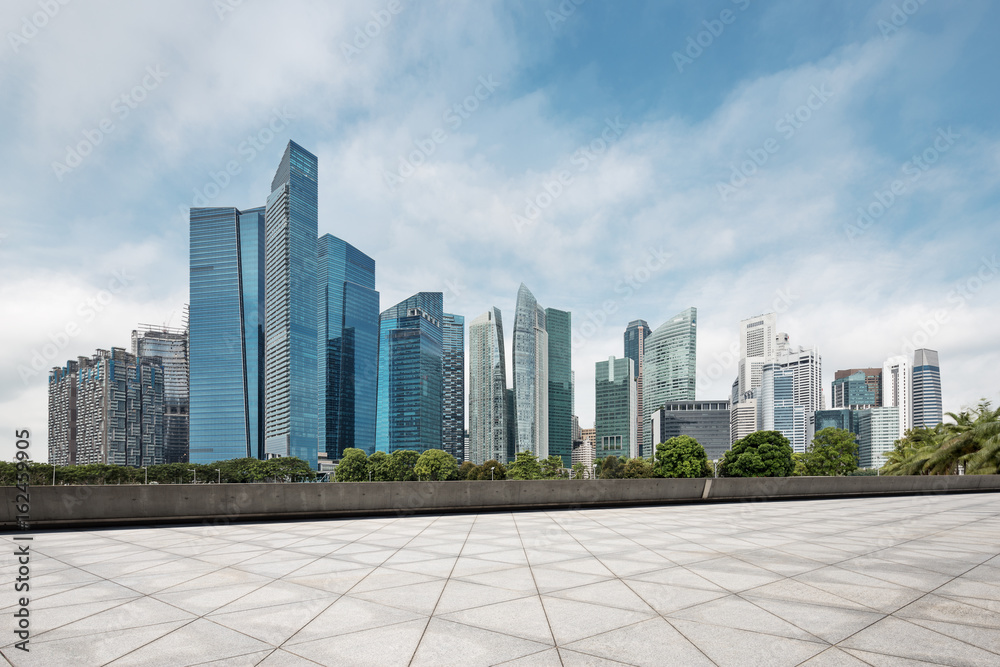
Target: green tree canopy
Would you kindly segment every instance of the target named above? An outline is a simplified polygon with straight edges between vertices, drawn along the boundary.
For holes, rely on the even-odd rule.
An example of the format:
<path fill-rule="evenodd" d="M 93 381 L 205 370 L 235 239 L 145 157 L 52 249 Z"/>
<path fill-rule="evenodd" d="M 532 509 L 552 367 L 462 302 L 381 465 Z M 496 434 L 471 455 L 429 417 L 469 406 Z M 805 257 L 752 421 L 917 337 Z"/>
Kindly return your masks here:
<path fill-rule="evenodd" d="M 395 450 L 390 457 L 390 465 L 392 472 L 393 481 L 413 481 L 417 480 L 417 475 L 414 468 L 420 456 L 418 452 L 411 450 Z"/>
<path fill-rule="evenodd" d="M 622 477 L 624 465 L 618 457 L 612 455 L 598 461 L 598 479 L 618 479 Z"/>
<path fill-rule="evenodd" d="M 469 479 L 470 472 L 476 469 L 476 465 L 470 461 L 467 460 L 462 463 L 457 470 L 456 479 L 461 480 L 465 480 Z"/>
<path fill-rule="evenodd" d="M 368 458 L 366 454 L 363 450 L 355 448 L 346 448 L 335 470 L 336 481 L 341 482 L 355 482 L 368 481 Z"/>
<path fill-rule="evenodd" d="M 395 480 L 391 457 L 385 451 L 374 451 L 368 458 L 368 469 L 371 481 L 386 482 Z"/>
<path fill-rule="evenodd" d="M 497 480 L 501 480 L 506 479 L 507 474 L 507 470 L 505 466 L 494 459 L 491 459 L 469 471 L 467 479 L 472 480 L 482 480 L 491 481 L 491 467 L 492 469 L 492 479 Z"/>
<path fill-rule="evenodd" d="M 515 461 L 509 464 L 507 468 L 507 478 L 517 480 L 530 480 L 541 479 L 542 475 L 542 468 L 533 452 L 525 450 L 517 453 Z"/>
<path fill-rule="evenodd" d="M 725 454 L 719 466 L 719 475 L 725 477 L 780 477 L 789 476 L 793 470 L 792 449 L 787 439 L 778 431 L 757 431 L 737 441 Z"/>
<path fill-rule="evenodd" d="M 653 466 L 645 458 L 631 458 L 625 460 L 621 473 L 622 478 L 635 479 L 650 478 L 654 476 Z"/>
<path fill-rule="evenodd" d="M 654 474 L 659 477 L 680 478 L 710 477 L 712 472 L 709 466 L 704 448 L 697 440 L 689 436 L 683 435 L 670 438 L 666 442 L 657 444 L 654 459 Z"/>
<path fill-rule="evenodd" d="M 543 479 L 554 479 L 567 477 L 563 470 L 563 465 L 562 458 L 557 455 L 551 455 L 544 460 L 540 462 L 541 466 L 541 475 Z"/>
<path fill-rule="evenodd" d="M 797 455 L 796 473 L 811 476 L 839 476 L 846 475 L 858 468 L 858 445 L 855 434 L 847 430 L 835 428 L 825 428 L 816 433 L 812 441 L 803 455 Z"/>
<path fill-rule="evenodd" d="M 572 479 L 579 480 L 585 479 L 589 479 L 591 475 L 590 471 L 587 468 L 583 463 L 579 462 L 573 465 L 572 470 Z"/>
<path fill-rule="evenodd" d="M 457 475 L 458 466 L 455 458 L 451 454 L 440 449 L 428 449 L 420 455 L 414 467 L 415 472 L 419 479 L 431 481 L 441 481 L 451 479 Z"/>

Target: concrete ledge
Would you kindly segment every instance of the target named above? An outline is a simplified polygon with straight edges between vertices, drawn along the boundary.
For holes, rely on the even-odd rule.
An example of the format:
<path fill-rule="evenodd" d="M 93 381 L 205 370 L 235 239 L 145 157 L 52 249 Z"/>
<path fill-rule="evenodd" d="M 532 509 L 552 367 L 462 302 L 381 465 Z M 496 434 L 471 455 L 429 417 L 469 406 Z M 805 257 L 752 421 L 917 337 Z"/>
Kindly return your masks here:
<path fill-rule="evenodd" d="M 30 527 L 55 528 L 170 523 L 197 523 L 218 524 L 245 521 L 433 513 L 551 509 L 714 502 L 761 501 L 791 499 L 990 492 L 1000 492 L 1000 475 L 972 475 L 964 476 L 832 477 L 524 481 L 323 483 L 305 484 L 237 484 L 84 486 L 43 486 L 30 488 Z M 0 515 L 0 530 L 16 529 L 16 487 L 0 487 L 4 500 Z"/>

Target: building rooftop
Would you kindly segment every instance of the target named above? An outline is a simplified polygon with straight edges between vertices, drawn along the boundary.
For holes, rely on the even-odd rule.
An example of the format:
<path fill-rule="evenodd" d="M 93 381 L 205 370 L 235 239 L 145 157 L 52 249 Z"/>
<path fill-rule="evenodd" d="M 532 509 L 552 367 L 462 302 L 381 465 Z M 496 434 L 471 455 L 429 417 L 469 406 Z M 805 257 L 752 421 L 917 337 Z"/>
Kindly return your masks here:
<path fill-rule="evenodd" d="M 425 516 L 72 531 L 35 532 L 31 543 L 30 654 L 13 648 L 12 634 L 4 636 L 2 654 L 12 665 L 264 665 L 615 665 L 996 665 L 1000 659 L 1000 493 L 562 511 Z M 10 555 L 0 563 L 4 576 L 13 579 L 17 566 Z M 9 620 L 16 601 L 9 589 L 2 612 Z"/>

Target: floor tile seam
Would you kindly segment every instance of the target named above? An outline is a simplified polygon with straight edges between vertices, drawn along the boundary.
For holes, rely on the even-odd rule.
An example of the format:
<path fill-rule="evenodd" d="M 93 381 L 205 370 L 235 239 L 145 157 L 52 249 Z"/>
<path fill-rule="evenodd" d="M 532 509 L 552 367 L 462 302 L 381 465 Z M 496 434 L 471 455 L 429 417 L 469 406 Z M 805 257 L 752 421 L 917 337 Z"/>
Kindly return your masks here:
<path fill-rule="evenodd" d="M 558 647 L 558 642 L 555 638 L 548 612 L 541 598 L 535 574 L 529 560 L 528 570 L 535 588 L 535 593 L 538 597 L 549 632 L 554 646 Z M 512 513 L 511 517 L 526 560 L 527 560 L 527 550 L 524 544 L 524 539 L 516 515 Z M 560 665 L 564 665 L 561 654 L 557 651 L 557 655 L 560 661 Z"/>
<path fill-rule="evenodd" d="M 379 626 L 365 627 L 345 632 L 338 632 L 332 637 L 337 638 L 368 632 L 375 630 L 382 630 L 392 628 L 395 626 L 415 622 L 421 620 L 420 618 L 413 618 L 405 620 L 396 621 Z M 289 639 L 294 638 L 294 634 L 279 646 L 273 647 L 276 650 L 280 649 L 287 652 L 292 653 L 298 657 L 306 658 L 295 652 L 295 647 L 322 641 L 328 641 L 331 637 L 321 637 L 298 642 L 292 644 L 288 644 Z M 300 628 L 295 634 L 303 629 Z"/>
<path fill-rule="evenodd" d="M 661 615 L 660 617 L 676 632 L 686 641 L 698 651 L 708 662 L 717 667 L 724 667 L 715 661 L 697 644 L 690 638 L 678 627 L 672 623 L 670 619 Z"/>
<path fill-rule="evenodd" d="M 171 634 L 195 622 L 198 619 L 190 619 L 190 620 L 167 633 L 154 638 L 147 642 L 124 653 L 113 658 L 107 662 L 103 663 L 101 667 L 105 667 L 110 664 L 127 656 Z"/>
<path fill-rule="evenodd" d="M 912 619 L 893 615 L 897 620 L 904 621 L 924 631 L 930 631 L 952 640 L 965 644 L 973 648 L 1000 656 L 1000 647 L 996 650 L 975 645 L 963 639 L 951 636 L 932 628 L 928 628 L 913 621 L 920 620 L 934 622 L 934 619 Z M 996 628 L 982 628 L 982 626 L 972 626 L 968 624 L 956 623 L 949 621 L 937 621 L 937 622 L 965 627 L 973 627 L 994 630 L 999 630 Z"/>
<path fill-rule="evenodd" d="M 254 667 L 258 667 L 273 656 L 276 653 L 280 650 L 285 652 L 285 649 L 281 649 L 276 647 L 275 648 L 254 665 Z M 315 665 L 319 667 L 325 667 L 321 663 L 317 663 L 307 658 L 305 658 L 296 654 L 292 654 L 297 657 Z"/>
<path fill-rule="evenodd" d="M 931 632 L 945 638 L 965 645 L 975 650 L 983 651 L 989 653 L 1000 656 L 1000 652 L 977 646 L 966 641 L 920 625 L 912 622 L 904 617 L 895 616 L 895 613 L 887 615 L 894 619 L 908 624 L 918 629 L 923 632 Z M 913 659 L 911 656 L 900 655 L 896 653 L 889 653 L 887 649 L 880 647 L 879 651 L 873 651 L 859 648 L 854 649 L 873 653 L 882 652 L 888 655 L 906 660 Z M 839 648 L 842 643 L 855 636 L 858 633 L 853 633 L 850 637 L 846 637 L 836 644 Z M 858 631 L 860 633 L 863 629 Z"/>
<path fill-rule="evenodd" d="M 816 635 L 807 629 L 803 628 L 793 621 L 785 619 L 770 611 L 758 604 L 754 600 L 743 597 L 741 594 L 736 594 L 737 596 L 761 610 L 782 621 L 788 623 L 814 637 L 820 642 L 832 646 L 830 642 Z M 880 621 L 889 614 L 878 612 L 874 612 L 881 616 L 864 626 L 866 628 Z M 810 605 L 822 608 L 829 608 L 822 605 Z M 800 604 L 811 604 L 809 603 L 801 602 Z"/>
<path fill-rule="evenodd" d="M 38 643 L 45 643 L 49 641 L 56 641 L 58 639 L 48 639 L 44 636 L 50 632 L 60 629 L 81 621 L 85 620 L 102 613 L 118 608 L 136 600 L 135 597 L 130 599 L 122 599 L 121 603 L 100 611 L 46 630 L 37 634 L 37 639 L 33 639 Z M 14 645 L 16 641 L 10 643 L 0 648 L 7 648 Z M 142 626 L 133 626 L 136 627 L 145 627 L 151 625 L 157 625 L 157 623 L 150 623 Z M 84 633 L 80 636 L 93 633 Z M 132 629 L 130 628 L 124 628 L 122 630 Z M 93 604 L 91 603 L 81 603 L 84 604 Z"/>
<path fill-rule="evenodd" d="M 995 600 L 987 598 L 980 598 L 968 595 L 961 595 L 934 593 L 939 597 L 947 599 L 954 602 L 965 604 L 996 613 L 996 611 L 976 603 L 981 602 L 989 602 L 1000 603 L 1000 600 Z M 976 602 L 967 602 L 964 600 L 973 600 Z"/>
<path fill-rule="evenodd" d="M 264 605 L 222 612 L 220 610 L 233 604 L 243 597 L 242 597 L 206 613 L 201 616 L 211 619 L 212 616 L 266 610 L 275 607 L 312 602 L 316 600 L 321 600 L 324 596 L 314 598 L 297 600 L 290 602 L 284 602 Z M 335 596 L 334 602 L 342 597 L 342 594 L 330 592 L 326 594 Z M 320 589 L 313 589 L 320 593 Z"/>
<path fill-rule="evenodd" d="M 431 621 L 435 617 L 435 613 L 438 605 L 450 580 L 461 554 L 464 549 L 469 537 L 474 529 L 478 515 L 476 516 L 465 535 L 463 542 L 462 549 L 459 550 L 459 554 L 452 566 L 448 576 L 445 580 L 445 584 L 442 588 L 438 596 L 416 644 L 407 665 L 411 666 L 425 637 Z M 429 525 L 432 525 L 438 521 L 436 520 Z"/>
<path fill-rule="evenodd" d="M 505 636 L 511 638 L 541 644 L 546 647 L 537 652 L 559 647 L 554 642 L 548 645 L 543 641 L 514 634 L 508 631 L 502 630 L 498 630 L 482 627 L 469 622 L 448 618 L 444 618 L 445 615 L 431 615 L 430 620 L 436 619 L 444 622 L 453 623 L 477 630 L 483 631 Z"/>
<path fill-rule="evenodd" d="M 809 657 L 796 665 L 795 667 L 805 667 L 808 662 L 825 652 L 825 650 L 819 654 Z M 875 665 L 848 652 L 849 656 L 870 667 L 879 667 Z M 827 650 L 833 649 L 841 651 L 846 653 L 846 650 L 832 644 Z"/>

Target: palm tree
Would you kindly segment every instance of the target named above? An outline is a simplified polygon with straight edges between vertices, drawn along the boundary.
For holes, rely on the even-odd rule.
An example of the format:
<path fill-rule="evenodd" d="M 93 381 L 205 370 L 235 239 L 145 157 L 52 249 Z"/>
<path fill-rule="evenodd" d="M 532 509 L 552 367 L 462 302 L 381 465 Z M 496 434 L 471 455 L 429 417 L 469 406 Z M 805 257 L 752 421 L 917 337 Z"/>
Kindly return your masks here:
<path fill-rule="evenodd" d="M 883 455 L 888 459 L 881 470 L 881 474 L 892 475 L 913 475 L 928 474 L 926 467 L 929 460 L 938 451 L 944 435 L 942 424 L 933 429 L 919 428 L 906 431 L 905 437 L 896 441 L 893 450 Z"/>
<path fill-rule="evenodd" d="M 943 439 L 940 449 L 927 461 L 927 471 L 933 474 L 957 474 L 958 465 L 962 465 L 968 474 L 996 474 L 1000 460 L 1000 409 L 992 410 L 990 401 L 982 400 L 976 409 L 963 411 L 957 415 L 951 412 L 947 414 L 955 423 L 944 426 L 948 435 Z"/>

